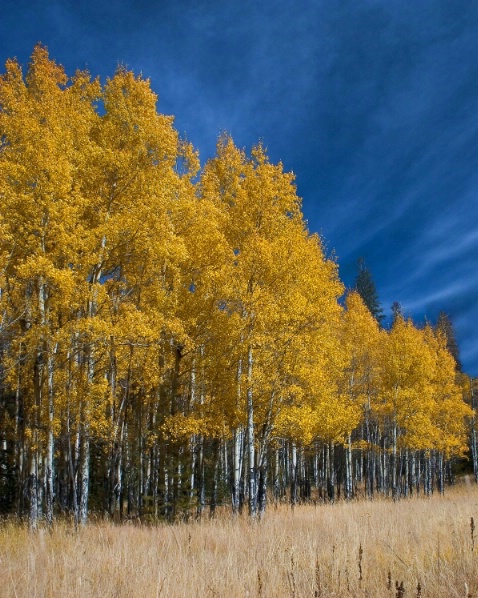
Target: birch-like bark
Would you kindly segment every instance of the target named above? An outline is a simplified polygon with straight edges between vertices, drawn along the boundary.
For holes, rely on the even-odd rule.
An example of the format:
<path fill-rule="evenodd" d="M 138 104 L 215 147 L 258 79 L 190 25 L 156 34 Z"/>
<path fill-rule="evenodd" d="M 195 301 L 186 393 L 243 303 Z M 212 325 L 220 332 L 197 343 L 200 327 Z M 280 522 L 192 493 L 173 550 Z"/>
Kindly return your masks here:
<path fill-rule="evenodd" d="M 210 512 L 209 514 L 211 518 L 214 518 L 217 504 L 217 494 L 219 477 L 220 463 L 220 440 L 216 439 L 214 441 L 215 448 L 214 449 L 214 466 L 211 495 L 210 506 Z"/>
<path fill-rule="evenodd" d="M 352 443 L 351 436 L 350 433 L 347 440 L 347 444 L 345 448 L 345 497 L 349 501 L 353 496 L 353 488 L 352 465 L 352 449 L 351 447 Z"/>
<path fill-rule="evenodd" d="M 84 402 L 80 411 L 82 422 L 81 421 L 80 482 L 79 519 L 81 524 L 85 526 L 88 516 L 89 482 L 90 476 L 90 412 L 89 405 Z M 97 310 L 95 285 L 101 280 L 104 255 L 106 247 L 106 236 L 103 236 L 101 241 L 99 258 L 93 269 L 90 282 L 91 284 L 91 296 L 88 302 L 87 311 L 87 318 L 93 318 L 96 314 Z M 94 340 L 89 338 L 89 343 L 86 349 L 87 381 L 88 390 L 93 383 L 95 371 L 95 359 Z"/>
<path fill-rule="evenodd" d="M 84 422 L 83 427 L 81 452 L 80 473 L 80 493 L 79 514 L 79 518 L 81 525 L 86 525 L 87 521 L 88 513 L 89 483 L 90 463 L 90 449 L 89 426 L 87 422 Z"/>
<path fill-rule="evenodd" d="M 258 500 L 258 507 L 259 517 L 262 518 L 264 517 L 266 511 L 267 499 L 267 484 L 268 464 L 267 453 L 265 453 L 261 459 L 261 462 L 259 468 L 259 477 Z"/>
<path fill-rule="evenodd" d="M 410 495 L 413 495 L 416 487 L 416 451 L 412 451 L 411 455 L 410 456 L 410 480 L 409 489 Z"/>
<path fill-rule="evenodd" d="M 204 449 L 204 435 L 198 435 L 196 442 L 197 457 L 196 460 L 196 506 L 196 518 L 200 520 L 204 511 L 206 499 L 205 476 Z M 205 397 L 204 384 L 204 372 L 202 367 L 199 388 L 199 402 L 201 406 L 204 404 Z M 199 353 L 201 360 L 201 364 L 204 353 L 204 349 L 202 345 L 199 349 Z"/>
<path fill-rule="evenodd" d="M 297 448 L 295 443 L 292 443 L 291 448 L 291 461 L 290 484 L 290 499 L 292 508 L 296 507 L 297 501 L 297 491 L 298 471 Z"/>
<path fill-rule="evenodd" d="M 317 441 L 314 445 L 313 466 L 313 484 L 315 489 L 317 490 L 319 483 L 319 451 L 318 444 Z"/>
<path fill-rule="evenodd" d="M 333 441 L 330 444 L 330 499 L 334 503 L 336 496 L 337 472 L 335 462 L 335 445 Z"/>
<path fill-rule="evenodd" d="M 15 393 L 15 412 L 14 435 L 15 461 L 17 474 L 16 495 L 16 510 L 18 517 L 22 516 L 24 507 L 23 502 L 24 494 L 23 489 L 24 485 L 25 453 L 24 419 L 22 415 L 23 409 L 23 405 L 21 387 L 21 361 L 23 350 L 23 346 L 20 342 L 18 357 L 16 386 Z"/>
<path fill-rule="evenodd" d="M 425 495 L 430 496 L 432 493 L 432 459 L 430 454 L 425 455 L 424 462 L 424 491 Z"/>
<path fill-rule="evenodd" d="M 232 510 L 234 515 L 238 514 L 241 509 L 241 481 L 243 468 L 244 444 L 244 431 L 243 426 L 239 424 L 233 431 L 233 462 L 232 489 L 231 496 Z M 242 393 L 242 359 L 239 358 L 237 366 L 237 389 L 236 404 L 239 409 L 241 405 Z"/>
<path fill-rule="evenodd" d="M 36 531 L 38 524 L 38 459 L 36 447 L 32 447 L 30 456 L 29 479 L 29 528 Z"/>
<path fill-rule="evenodd" d="M 436 457 L 437 462 L 436 467 L 437 465 L 437 483 L 439 492 L 443 495 L 445 490 L 444 475 L 444 462 L 443 453 L 439 452 Z"/>
<path fill-rule="evenodd" d="M 90 473 L 90 430 L 88 397 L 84 397 L 82 403 L 80 410 L 81 423 L 80 424 L 80 432 L 78 436 L 79 444 L 79 454 L 80 462 L 79 473 L 80 481 L 79 520 L 82 526 L 86 525 L 88 516 L 89 481 Z M 86 351 L 87 359 L 87 389 L 91 387 L 94 377 L 94 351 L 91 342 Z"/>
<path fill-rule="evenodd" d="M 392 445 L 391 474 L 392 496 L 395 500 L 398 496 L 399 490 L 397 486 L 397 424 L 394 416 L 392 428 Z"/>
<path fill-rule="evenodd" d="M 273 490 L 273 494 L 275 503 L 277 507 L 277 505 L 280 499 L 281 495 L 280 472 L 280 451 L 277 447 L 274 451 L 274 469 Z"/>
<path fill-rule="evenodd" d="M 38 523 L 39 509 L 39 474 L 38 470 L 39 452 L 39 441 L 40 415 L 43 397 L 44 372 L 45 344 L 43 338 L 39 338 L 36 349 L 35 362 L 33 368 L 33 388 L 34 402 L 31 422 L 32 434 L 31 451 L 29 467 L 29 524 L 31 529 L 36 529 Z M 38 305 L 40 316 L 40 322 L 43 328 L 46 322 L 45 308 L 46 294 L 46 288 L 40 277 L 38 291 Z"/>
<path fill-rule="evenodd" d="M 190 450 L 190 465 L 189 488 L 189 502 L 191 506 L 195 495 L 196 473 L 196 461 L 197 457 L 196 444 L 196 435 L 193 434 L 190 438 L 189 446 Z M 196 366 L 195 359 L 193 359 L 191 370 L 190 383 L 190 407 L 193 408 L 196 402 Z"/>
<path fill-rule="evenodd" d="M 420 493 L 420 489 L 421 471 L 421 460 L 420 453 L 419 453 L 415 456 L 417 457 L 416 462 L 416 491 L 417 497 Z"/>
<path fill-rule="evenodd" d="M 243 465 L 243 456 L 244 434 L 242 426 L 239 426 L 233 430 L 233 477 L 232 500 L 232 510 L 234 514 L 238 514 L 240 512 L 241 504 L 241 481 Z"/>
<path fill-rule="evenodd" d="M 32 529 L 36 529 L 39 516 L 39 503 L 41 494 L 39 486 L 39 482 L 40 478 L 39 474 L 40 442 L 39 431 L 41 423 L 40 416 L 42 407 L 45 367 L 45 360 L 48 352 L 47 341 L 41 336 L 38 342 L 35 359 L 33 375 L 34 400 L 33 413 L 31 422 L 32 430 L 32 436 L 31 451 L 29 473 L 29 524 Z M 38 290 L 38 306 L 40 317 L 40 324 L 44 329 L 47 324 L 46 306 L 47 296 L 47 290 L 42 278 L 40 276 Z"/>
<path fill-rule="evenodd" d="M 252 347 L 248 346 L 248 363 L 247 386 L 247 429 L 248 451 L 248 465 L 249 469 L 248 486 L 249 494 L 248 498 L 249 514 L 250 518 L 255 518 L 257 510 L 256 468 L 255 459 L 255 442 L 254 419 L 253 389 L 252 384 L 253 362 L 253 356 Z"/>
<path fill-rule="evenodd" d="M 328 499 L 331 503 L 335 501 L 336 487 L 336 480 L 335 457 L 335 446 L 332 440 L 326 446 L 326 472 L 327 494 Z"/>
<path fill-rule="evenodd" d="M 388 497 L 389 491 L 389 480 L 388 463 L 388 459 L 387 444 L 384 436 L 383 440 L 383 444 L 381 464 L 381 473 L 382 493 Z"/>
<path fill-rule="evenodd" d="M 201 435 L 198 441 L 197 471 L 197 511 L 196 515 L 197 519 L 201 519 L 204 510 L 205 504 L 205 482 L 204 459 L 204 443 L 203 438 Z"/>
<path fill-rule="evenodd" d="M 46 517 L 48 525 L 52 525 L 53 521 L 54 484 L 54 433 L 53 429 L 54 411 L 54 356 L 59 348 L 57 343 L 52 354 L 49 354 L 47 360 L 47 382 L 48 404 L 48 430 L 47 451 L 45 467 L 46 479 Z"/>

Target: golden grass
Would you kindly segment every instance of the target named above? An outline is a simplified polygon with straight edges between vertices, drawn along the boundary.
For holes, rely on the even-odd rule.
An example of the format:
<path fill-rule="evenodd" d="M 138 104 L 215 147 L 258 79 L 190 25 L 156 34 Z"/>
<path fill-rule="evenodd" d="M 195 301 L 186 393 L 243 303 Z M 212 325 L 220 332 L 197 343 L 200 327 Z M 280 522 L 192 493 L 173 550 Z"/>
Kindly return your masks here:
<path fill-rule="evenodd" d="M 34 534 L 18 524 L 7 523 L 0 525 L 0 594 L 2 598 L 77 597 L 146 598 L 159 596 L 168 598 L 205 597 L 345 597 L 396 597 L 395 582 L 403 583 L 406 598 L 417 596 L 420 582 L 421 597 L 442 598 L 478 596 L 478 545 L 472 550 L 471 516 L 478 522 L 478 486 L 463 484 L 444 495 L 393 502 L 381 500 L 298 507 L 292 512 L 289 507 L 270 508 L 264 521 L 251 525 L 245 517 L 234 520 L 224 514 L 212 522 L 144 527 L 128 524 L 117 526 L 107 523 L 94 523 L 76 533 L 73 528 L 63 523 L 57 524 L 52 532 L 42 529 Z"/>

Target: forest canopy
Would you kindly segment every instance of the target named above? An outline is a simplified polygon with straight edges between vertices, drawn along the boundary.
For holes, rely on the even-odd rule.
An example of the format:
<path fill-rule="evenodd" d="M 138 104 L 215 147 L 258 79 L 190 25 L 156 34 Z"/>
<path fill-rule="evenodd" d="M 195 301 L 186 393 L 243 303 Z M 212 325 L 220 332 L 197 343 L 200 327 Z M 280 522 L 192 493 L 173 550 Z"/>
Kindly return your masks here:
<path fill-rule="evenodd" d="M 452 478 L 450 463 L 467 452 L 467 420 L 473 414 L 463 396 L 469 391 L 457 372 L 445 335 L 428 327 L 419 328 L 398 314 L 391 331 L 381 328 L 356 291 L 347 294 L 344 306 L 339 300 L 344 293 L 336 261 L 325 256 L 320 237 L 307 230 L 292 175 L 270 161 L 261 143 L 249 155 L 224 134 L 219 138 L 216 154 L 201 167 L 196 150 L 176 133 L 172 117 L 158 113 L 149 81 L 121 67 L 104 85 L 81 70 L 69 77 L 40 44 L 34 50 L 25 76 L 16 60 L 7 61 L 0 88 L 0 511 L 27 517 L 33 527 L 42 516 L 50 523 L 56 514 L 72 513 L 77 521 L 86 522 L 89 509 L 115 517 L 176 518 L 228 503 L 236 514 L 246 505 L 251 516 L 264 513 L 267 500 L 307 500 L 313 495 L 333 501 L 339 492 L 351 499 L 361 487 L 369 497 L 378 492 L 396 497 L 444 487 L 445 477 Z"/>

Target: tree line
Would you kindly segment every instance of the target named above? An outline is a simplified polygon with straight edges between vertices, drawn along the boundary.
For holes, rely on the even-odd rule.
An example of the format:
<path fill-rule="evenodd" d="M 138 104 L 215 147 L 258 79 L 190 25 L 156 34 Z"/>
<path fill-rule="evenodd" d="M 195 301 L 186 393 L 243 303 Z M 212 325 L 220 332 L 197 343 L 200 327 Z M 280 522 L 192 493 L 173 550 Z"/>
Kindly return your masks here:
<path fill-rule="evenodd" d="M 420 329 L 399 314 L 390 330 L 381 328 L 357 292 L 344 293 L 336 261 L 326 256 L 320 238 L 308 231 L 292 175 L 270 161 L 260 143 L 248 155 L 227 136 L 220 136 L 215 156 L 202 167 L 193 145 L 180 138 L 170 117 L 158 113 L 149 81 L 120 67 L 104 85 L 81 70 L 70 78 L 41 45 L 37 45 L 25 75 L 16 60 L 7 61 L 0 88 L 0 512 L 27 518 L 33 528 L 42 517 L 50 524 L 57 514 L 72 514 L 76 522 L 85 523 L 90 512 L 149 520 L 196 516 L 227 503 L 235 514 L 246 508 L 252 518 L 264 514 L 267 501 L 331 500 L 379 493 L 395 497 L 444 489 L 445 479 L 452 480 L 451 462 L 467 453 L 468 425 L 473 416 L 466 386 L 457 376 L 445 335 L 429 326 Z"/>

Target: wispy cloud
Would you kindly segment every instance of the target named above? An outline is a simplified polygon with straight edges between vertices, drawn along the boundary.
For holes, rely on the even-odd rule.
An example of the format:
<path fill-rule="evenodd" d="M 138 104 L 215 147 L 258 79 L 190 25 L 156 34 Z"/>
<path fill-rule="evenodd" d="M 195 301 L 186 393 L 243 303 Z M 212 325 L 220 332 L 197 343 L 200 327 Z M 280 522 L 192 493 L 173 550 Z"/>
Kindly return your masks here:
<path fill-rule="evenodd" d="M 294 3 L 268 0 L 196 3 L 191 0 L 113 0 L 107 3 L 56 0 L 46 3 L 19 0 L 4 7 L 0 24 L 0 61 L 15 55 L 26 64 L 33 45 L 40 40 L 49 46 L 52 55 L 71 72 L 85 66 L 105 79 L 120 62 L 150 78 L 159 97 L 159 110 L 176 116 L 176 127 L 198 147 L 204 160 L 213 153 L 218 134 L 227 129 L 239 145 L 248 147 L 263 138 L 273 160 L 283 160 L 286 169 L 294 170 L 310 230 L 323 232 L 330 248 L 336 249 L 345 283 L 352 284 L 356 259 L 363 254 L 371 267 L 384 307 L 398 299 L 416 318 L 435 317 L 440 308 L 452 313 L 465 367 L 478 375 L 478 337 L 470 323 L 478 320 L 478 254 L 476 218 L 478 211 L 478 122 L 476 112 L 478 93 L 478 7 L 468 1 L 411 3 L 345 0 L 341 2 L 300 0 Z"/>

